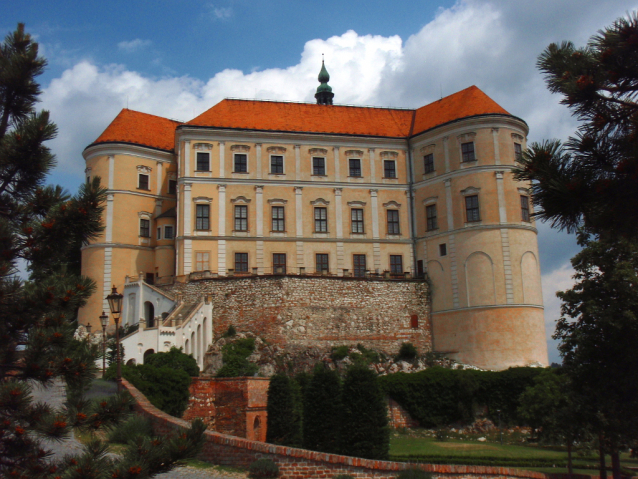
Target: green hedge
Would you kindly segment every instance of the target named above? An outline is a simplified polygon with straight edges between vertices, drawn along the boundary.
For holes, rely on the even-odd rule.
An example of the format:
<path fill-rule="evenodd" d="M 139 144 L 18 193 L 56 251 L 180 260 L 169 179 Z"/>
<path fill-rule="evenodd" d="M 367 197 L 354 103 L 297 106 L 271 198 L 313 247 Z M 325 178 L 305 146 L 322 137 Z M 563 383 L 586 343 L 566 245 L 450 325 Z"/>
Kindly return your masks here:
<path fill-rule="evenodd" d="M 391 455 L 389 460 L 400 462 L 409 462 L 433 464 L 445 464 L 468 465 L 514 467 L 567 467 L 567 463 L 566 459 L 511 457 L 477 456 L 460 456 L 438 455 Z M 575 464 L 579 468 L 587 468 L 587 465 Z"/>
<path fill-rule="evenodd" d="M 438 427 L 461 421 L 469 421 L 474 419 L 476 412 L 486 406 L 488 410 L 488 417 L 496 422 L 500 411 L 502 424 L 521 424 L 517 411 L 520 396 L 525 389 L 533 384 L 534 378 L 543 370 L 539 368 L 512 368 L 500 372 L 468 370 L 456 370 L 434 367 L 414 374 L 398 373 L 380 377 L 379 382 L 383 391 L 399 403 L 422 427 Z"/>

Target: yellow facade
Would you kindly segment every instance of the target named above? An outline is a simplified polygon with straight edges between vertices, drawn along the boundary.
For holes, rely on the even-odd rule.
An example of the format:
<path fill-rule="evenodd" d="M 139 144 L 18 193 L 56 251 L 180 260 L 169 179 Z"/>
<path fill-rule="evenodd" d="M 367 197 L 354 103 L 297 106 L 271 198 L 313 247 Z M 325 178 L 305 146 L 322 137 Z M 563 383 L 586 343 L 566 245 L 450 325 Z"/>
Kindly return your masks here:
<path fill-rule="evenodd" d="M 430 279 L 434 348 L 464 362 L 497 369 L 514 365 L 547 364 L 535 220 L 525 216 L 522 197 L 530 200 L 526 187 L 512 179 L 517 148 L 525 148 L 526 123 L 509 115 L 486 115 L 459 119 L 408 138 L 376 138 L 352 135 L 340 135 L 178 126 L 175 131 L 175 153 L 124 143 L 93 144 L 84 151 L 88 176 L 100 176 L 109 190 L 104 234 L 83 251 L 83 272 L 97 281 L 99 293 L 80 312 L 80 323 L 97 325 L 111 284 L 121 289 L 127 276 L 137 278 L 140 272 L 148 282 L 185 281 L 198 272 L 220 276 L 244 274 L 323 274 L 346 276 L 392 272 Z"/>

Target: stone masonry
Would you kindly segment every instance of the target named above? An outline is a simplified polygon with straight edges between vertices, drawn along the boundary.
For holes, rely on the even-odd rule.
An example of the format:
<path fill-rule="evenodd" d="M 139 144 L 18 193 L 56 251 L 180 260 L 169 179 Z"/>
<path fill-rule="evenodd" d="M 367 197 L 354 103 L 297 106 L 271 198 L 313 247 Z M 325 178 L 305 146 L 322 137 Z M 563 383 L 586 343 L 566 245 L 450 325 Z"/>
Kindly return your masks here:
<path fill-rule="evenodd" d="M 360 343 L 367 347 L 392 355 L 396 353 L 403 342 L 412 342 L 422 353 L 431 350 L 432 342 L 428 283 L 421 280 L 371 280 L 335 277 L 265 276 L 206 279 L 174 284 L 165 288 L 184 301 L 200 301 L 202 297 L 209 297 L 213 305 L 213 319 L 214 339 L 219 338 L 231 324 L 239 331 L 249 331 L 271 343 L 293 352 L 315 347 L 329 349 L 335 345 Z"/>

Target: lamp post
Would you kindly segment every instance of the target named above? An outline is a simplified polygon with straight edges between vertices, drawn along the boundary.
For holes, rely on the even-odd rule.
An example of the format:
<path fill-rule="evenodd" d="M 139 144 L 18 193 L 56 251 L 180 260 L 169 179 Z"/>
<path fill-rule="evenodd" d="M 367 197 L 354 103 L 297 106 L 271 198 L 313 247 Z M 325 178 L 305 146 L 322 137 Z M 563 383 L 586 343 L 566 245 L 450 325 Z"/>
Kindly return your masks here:
<path fill-rule="evenodd" d="M 87 332 L 87 336 L 88 334 L 90 337 L 91 332 L 91 329 L 92 327 L 90 323 L 86 323 L 88 324 L 85 326 Z"/>
<path fill-rule="evenodd" d="M 103 373 L 102 377 L 104 377 L 105 373 L 106 348 L 106 335 L 105 333 L 108 322 L 108 315 L 103 311 L 101 316 L 99 317 L 102 327 L 103 336 L 102 334 L 103 358 L 103 369 L 102 373 Z"/>
<path fill-rule="evenodd" d="M 119 327 L 119 323 L 122 307 L 123 295 L 117 292 L 117 288 L 113 285 L 111 294 L 106 297 L 112 314 L 114 319 L 116 330 L 116 351 L 117 371 L 117 375 L 116 377 L 118 392 L 121 392 L 121 367 L 120 348 Z"/>

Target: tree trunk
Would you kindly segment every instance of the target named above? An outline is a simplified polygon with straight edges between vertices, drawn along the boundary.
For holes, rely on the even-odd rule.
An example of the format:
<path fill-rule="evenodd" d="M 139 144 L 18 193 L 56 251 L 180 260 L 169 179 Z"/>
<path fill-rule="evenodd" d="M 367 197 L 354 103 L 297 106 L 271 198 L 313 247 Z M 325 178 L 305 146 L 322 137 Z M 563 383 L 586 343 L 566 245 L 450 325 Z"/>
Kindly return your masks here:
<path fill-rule="evenodd" d="M 604 442 L 603 434 L 599 432 L 599 453 L 600 465 L 600 469 L 599 473 L 600 479 L 607 479 L 606 464 L 605 459 Z"/>
<path fill-rule="evenodd" d="M 611 453 L 613 479 L 621 479 L 621 468 L 619 454 L 617 447 L 616 449 L 615 447 Z"/>
<path fill-rule="evenodd" d="M 570 478 L 571 479 L 573 474 L 572 455 L 572 442 L 570 437 L 567 442 L 568 463 L 568 474 Z"/>

